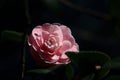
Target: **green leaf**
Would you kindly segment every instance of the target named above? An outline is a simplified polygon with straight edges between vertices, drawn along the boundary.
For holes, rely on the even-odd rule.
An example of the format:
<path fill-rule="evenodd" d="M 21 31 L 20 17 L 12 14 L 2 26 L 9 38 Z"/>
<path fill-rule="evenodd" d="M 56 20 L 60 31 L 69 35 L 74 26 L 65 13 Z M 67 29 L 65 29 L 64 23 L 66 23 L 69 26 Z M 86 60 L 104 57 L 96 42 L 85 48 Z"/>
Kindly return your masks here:
<path fill-rule="evenodd" d="M 117 58 L 113 58 L 112 61 L 120 62 L 120 57 L 115 57 Z"/>
<path fill-rule="evenodd" d="M 53 11 L 55 13 L 59 13 L 61 10 L 61 6 L 58 0 L 43 0 L 43 2 L 48 8 L 49 9 L 51 10 L 49 11 Z"/>
<path fill-rule="evenodd" d="M 94 80 L 94 78 L 95 74 L 90 74 L 92 75 L 89 75 L 82 79 L 83 80 Z"/>
<path fill-rule="evenodd" d="M 106 61 L 111 60 L 110 56 L 109 56 L 106 54 L 102 52 L 98 51 L 80 51 L 80 53 L 68 52 L 67 54 L 71 60 L 72 61 L 76 63 L 77 62 L 78 63 L 84 60 L 86 60 L 91 59 L 89 60 L 94 62 L 96 59 L 96 61 L 100 60 L 102 64 L 103 63 L 106 63 L 103 61 Z"/>
<path fill-rule="evenodd" d="M 22 41 L 22 38 L 23 34 L 18 32 L 5 30 L 6 31 L 2 31 L 1 34 L 1 40 L 7 40 L 11 41 L 20 42 Z"/>
<path fill-rule="evenodd" d="M 27 72 L 27 73 L 32 74 L 46 74 L 52 71 L 53 70 L 47 69 L 36 69 L 28 71 Z"/>
<path fill-rule="evenodd" d="M 80 53 L 79 53 L 70 52 L 66 53 L 69 57 L 72 62 L 78 62 L 79 60 L 79 58 L 78 58 L 80 54 Z"/>
<path fill-rule="evenodd" d="M 110 70 L 111 69 L 103 69 L 102 66 L 107 62 L 111 60 L 111 58 L 106 54 L 102 52 L 98 51 L 82 51 L 79 53 L 68 53 L 66 54 L 70 57 L 71 61 L 78 65 L 82 75 L 85 76 L 90 74 L 95 73 L 95 76 L 99 77 L 97 78 L 102 78 L 106 76 Z"/>
<path fill-rule="evenodd" d="M 109 80 L 120 80 L 120 75 L 113 75 L 111 76 L 110 76 L 106 79 Z"/>
<path fill-rule="evenodd" d="M 72 65 L 68 64 L 67 66 L 66 64 L 66 73 L 68 80 L 72 80 L 74 75 L 74 71 Z"/>
<path fill-rule="evenodd" d="M 120 57 L 116 57 L 118 58 L 113 58 L 111 61 L 107 62 L 106 61 L 106 65 L 105 63 L 103 67 L 105 69 L 115 69 L 120 70 Z"/>
<path fill-rule="evenodd" d="M 120 21 L 119 19 L 119 23 L 116 24 L 115 29 L 115 33 L 118 39 L 120 40 Z"/>
<path fill-rule="evenodd" d="M 120 0 L 110 0 L 110 11 L 112 15 L 118 18 L 120 18 Z"/>
<path fill-rule="evenodd" d="M 50 68 L 42 69 L 37 69 L 29 70 L 28 69 L 27 74 L 33 74 L 31 75 L 38 74 L 47 74 L 53 71 L 59 67 L 61 66 L 59 65 L 57 66 L 55 66 Z"/>

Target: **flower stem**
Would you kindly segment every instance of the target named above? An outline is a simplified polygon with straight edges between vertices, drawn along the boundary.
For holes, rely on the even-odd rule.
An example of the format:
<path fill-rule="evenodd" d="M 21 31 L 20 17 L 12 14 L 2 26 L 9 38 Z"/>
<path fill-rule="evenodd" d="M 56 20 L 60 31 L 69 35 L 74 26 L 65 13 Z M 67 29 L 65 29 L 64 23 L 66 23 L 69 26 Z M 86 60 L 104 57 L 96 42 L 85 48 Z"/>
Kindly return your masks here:
<path fill-rule="evenodd" d="M 28 27 L 31 25 L 31 21 L 29 11 L 29 0 L 24 0 L 24 2 L 25 14 L 27 21 L 27 26 L 25 26 L 25 27 L 22 39 L 22 45 L 23 43 L 22 47 L 23 45 L 22 51 L 21 58 L 20 62 L 21 60 L 20 73 L 20 80 L 24 80 L 25 72 L 25 57 L 26 43 L 26 36 Z"/>
<path fill-rule="evenodd" d="M 31 23 L 31 21 L 29 11 L 29 0 L 24 0 L 25 13 L 27 21 L 27 24 L 30 25 Z"/>

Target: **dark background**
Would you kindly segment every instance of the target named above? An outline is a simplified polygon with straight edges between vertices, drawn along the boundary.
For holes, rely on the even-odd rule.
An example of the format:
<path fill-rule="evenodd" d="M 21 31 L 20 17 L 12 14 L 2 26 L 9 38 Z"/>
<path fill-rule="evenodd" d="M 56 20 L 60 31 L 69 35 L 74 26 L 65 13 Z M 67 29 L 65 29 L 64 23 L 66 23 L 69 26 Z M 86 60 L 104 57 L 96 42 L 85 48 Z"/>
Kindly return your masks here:
<path fill-rule="evenodd" d="M 118 12 L 115 13 L 115 9 L 117 12 L 117 8 L 119 8 L 119 6 L 115 6 L 118 2 L 115 0 L 117 2 L 113 4 L 112 0 L 64 0 L 70 2 L 75 5 L 77 5 L 82 8 L 84 8 L 82 10 L 73 8 L 73 7 L 67 5 L 62 2 L 56 2 L 59 0 L 29 0 L 28 3 L 30 17 L 31 21 L 31 25 L 28 26 L 28 23 L 25 12 L 26 11 L 25 7 L 24 0 L 1 0 L 0 3 L 0 32 L 4 30 L 11 30 L 23 33 L 26 32 L 28 35 L 36 25 L 40 25 L 44 23 L 60 23 L 65 25 L 71 28 L 73 35 L 76 39 L 77 43 L 79 44 L 80 48 L 81 51 L 88 50 L 95 50 L 102 51 L 106 53 L 112 57 L 120 56 L 119 52 L 120 47 L 119 36 L 119 30 L 115 28 L 120 28 L 118 27 L 119 19 Z M 20 54 L 21 52 L 22 47 L 21 43 L 9 42 L 4 41 L 0 41 L 0 80 L 4 80 L 8 79 L 17 80 L 19 69 Z M 114 72 L 112 73 L 116 74 L 118 73 Z"/>

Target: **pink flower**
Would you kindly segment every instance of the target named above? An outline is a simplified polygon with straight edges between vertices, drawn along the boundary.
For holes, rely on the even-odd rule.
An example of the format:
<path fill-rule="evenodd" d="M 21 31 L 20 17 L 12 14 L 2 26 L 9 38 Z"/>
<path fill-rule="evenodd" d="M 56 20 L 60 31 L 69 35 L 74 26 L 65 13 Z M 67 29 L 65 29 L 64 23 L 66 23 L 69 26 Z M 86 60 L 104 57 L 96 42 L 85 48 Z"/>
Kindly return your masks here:
<path fill-rule="evenodd" d="M 75 41 L 74 37 L 72 36 L 71 31 L 67 26 L 56 23 L 51 24 L 47 23 L 46 23 L 41 26 L 37 26 L 33 29 L 32 33 L 28 38 L 28 43 L 30 47 L 30 51 L 33 58 L 37 63 L 38 65 L 45 66 L 53 65 L 58 64 L 67 64 L 71 61 L 70 60 L 66 54 L 64 53 L 69 52 L 79 52 L 78 45 Z"/>

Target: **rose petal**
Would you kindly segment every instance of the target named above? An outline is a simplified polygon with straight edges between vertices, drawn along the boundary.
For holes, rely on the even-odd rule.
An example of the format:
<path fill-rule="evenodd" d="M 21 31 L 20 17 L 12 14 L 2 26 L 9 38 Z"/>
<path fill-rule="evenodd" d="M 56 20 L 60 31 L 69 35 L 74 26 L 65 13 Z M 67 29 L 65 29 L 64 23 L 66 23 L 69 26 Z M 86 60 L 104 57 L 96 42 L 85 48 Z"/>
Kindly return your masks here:
<path fill-rule="evenodd" d="M 53 23 L 53 25 L 61 26 L 61 24 L 59 23 Z"/>
<path fill-rule="evenodd" d="M 39 54 L 41 57 L 43 59 L 47 61 L 53 60 L 50 58 L 54 56 L 55 55 L 48 54 L 48 53 L 45 49 L 44 52 L 40 52 Z"/>
<path fill-rule="evenodd" d="M 75 43 L 71 48 L 66 51 L 70 52 L 79 52 L 79 47 L 77 43 Z"/>
<path fill-rule="evenodd" d="M 49 58 L 49 59 L 44 59 L 45 63 L 50 63 L 51 64 L 56 62 L 59 58 L 59 56 L 55 55 L 54 56 Z M 50 59 L 50 58 L 51 58 L 52 59 Z"/>
<path fill-rule="evenodd" d="M 45 40 L 43 41 L 47 40 L 50 34 L 50 33 L 46 31 L 42 31 L 42 38 Z"/>
<path fill-rule="evenodd" d="M 59 56 L 55 55 L 51 58 L 54 60 L 58 60 L 59 58 Z"/>
<path fill-rule="evenodd" d="M 32 32 L 32 37 L 33 35 L 34 39 L 38 38 L 38 36 L 42 37 L 42 27 L 40 26 L 38 26 L 34 28 Z"/>
<path fill-rule="evenodd" d="M 59 50 L 57 54 L 57 55 L 61 56 L 63 54 L 69 49 L 71 48 L 71 44 L 70 41 L 63 41 L 63 44 Z"/>
<path fill-rule="evenodd" d="M 69 57 L 65 54 L 61 54 L 63 55 L 59 58 L 63 59 L 67 59 Z"/>
<path fill-rule="evenodd" d="M 59 38 L 59 45 L 62 45 L 63 37 L 63 33 L 61 29 L 62 28 L 56 25 L 54 25 L 56 28 L 56 30 L 52 33 Z"/>
<path fill-rule="evenodd" d="M 66 40 L 70 41 L 72 46 L 68 51 L 77 52 L 79 52 L 79 47 L 77 43 L 75 41 L 74 37 L 73 37 L 70 29 L 63 25 L 61 25 L 62 32 L 64 33 L 63 36 L 64 40 Z"/>
<path fill-rule="evenodd" d="M 53 24 L 46 23 L 42 25 L 42 30 L 45 31 L 49 31 L 47 32 L 51 33 L 59 29 L 59 27 L 60 26 Z"/>
<path fill-rule="evenodd" d="M 51 24 L 47 23 L 46 23 L 42 25 L 42 29 L 43 31 L 47 31 L 50 32 L 51 28 Z"/>
<path fill-rule="evenodd" d="M 59 59 L 55 64 L 67 64 L 71 61 L 70 60 L 66 54 L 62 54 L 60 58 Z"/>
<path fill-rule="evenodd" d="M 37 41 L 33 38 L 32 34 L 31 36 L 29 36 L 28 40 L 29 46 L 32 46 L 36 51 L 39 47 L 39 45 L 35 42 Z"/>
<path fill-rule="evenodd" d="M 60 59 L 54 64 L 67 64 L 71 62 L 69 58 L 65 59 Z"/>
<path fill-rule="evenodd" d="M 46 23 L 42 25 L 42 30 L 45 31 L 49 32 L 50 33 L 54 33 L 52 32 L 56 31 L 57 28 L 59 28 L 51 24 L 47 23 Z"/>
<path fill-rule="evenodd" d="M 74 44 L 75 42 L 75 40 L 71 33 L 71 30 L 67 27 L 63 25 L 59 26 L 61 27 L 63 35 L 63 40 L 68 40 L 72 43 Z"/>
<path fill-rule="evenodd" d="M 49 33 L 54 35 L 58 37 L 59 39 L 60 44 L 59 42 L 60 46 L 62 43 L 61 43 L 63 39 L 63 34 L 60 27 L 56 24 L 51 24 L 47 23 L 43 25 L 42 29 L 49 32 Z"/>
<path fill-rule="evenodd" d="M 69 51 L 73 52 L 77 52 L 79 51 L 78 47 L 79 47 L 71 33 L 71 30 L 66 26 L 59 24 L 54 23 L 52 24 L 47 23 L 45 24 L 41 25 L 43 26 L 38 26 L 33 29 L 32 33 L 28 38 L 28 43 L 31 49 L 31 53 L 33 57 L 39 65 L 44 66 L 59 64 L 67 64 L 71 61 L 70 60 L 66 54 L 65 53 Z"/>
<path fill-rule="evenodd" d="M 36 63 L 42 67 L 46 68 L 45 67 L 53 66 L 55 64 L 49 63 L 45 63 L 48 62 L 43 59 L 40 58 L 42 57 L 40 57 L 38 52 L 34 51 L 31 47 L 30 52 L 31 50 L 31 54 L 33 58 L 36 62 Z M 55 62 L 55 61 L 54 60 L 54 62 Z"/>

